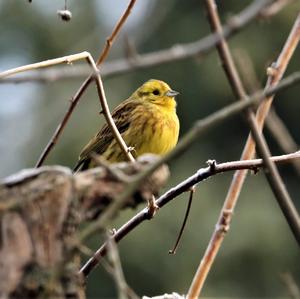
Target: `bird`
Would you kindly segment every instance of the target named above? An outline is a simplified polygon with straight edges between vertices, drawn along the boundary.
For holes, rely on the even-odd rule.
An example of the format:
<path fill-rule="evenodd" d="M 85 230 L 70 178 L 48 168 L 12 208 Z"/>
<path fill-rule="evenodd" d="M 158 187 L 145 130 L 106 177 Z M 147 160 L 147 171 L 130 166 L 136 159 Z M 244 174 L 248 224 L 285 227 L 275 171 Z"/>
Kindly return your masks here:
<path fill-rule="evenodd" d="M 174 148 L 178 141 L 180 125 L 176 110 L 177 104 L 174 97 L 180 93 L 171 89 L 166 82 L 159 80 L 151 79 L 141 85 L 129 98 L 118 105 L 112 112 L 112 117 L 119 131 L 127 146 L 132 149 L 132 153 L 135 158 L 147 153 L 159 155 L 164 155 Z M 74 171 L 90 169 L 97 166 L 92 156 L 95 154 L 99 155 L 109 163 L 115 163 L 122 162 L 127 160 L 126 156 L 117 142 L 109 126 L 106 123 L 100 130 L 87 144 L 80 153 L 78 161 L 73 170 Z"/>

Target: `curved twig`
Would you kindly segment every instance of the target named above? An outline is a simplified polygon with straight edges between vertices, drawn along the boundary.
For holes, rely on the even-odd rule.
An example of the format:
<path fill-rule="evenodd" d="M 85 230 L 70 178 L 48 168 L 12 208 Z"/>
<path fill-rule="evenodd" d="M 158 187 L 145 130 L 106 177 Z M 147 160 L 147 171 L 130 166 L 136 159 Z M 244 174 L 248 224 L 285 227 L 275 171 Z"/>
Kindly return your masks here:
<path fill-rule="evenodd" d="M 43 151 L 36 164 L 36 168 L 37 167 L 41 166 L 57 142 L 72 113 L 79 101 L 81 97 L 87 88 L 90 84 L 93 78 L 93 74 L 91 74 L 84 82 L 80 87 L 74 96 L 73 96 L 69 106 L 62 120 L 56 129 L 50 140 Z M 100 55 L 98 59 L 96 64 L 97 66 L 104 61 L 107 56 L 112 44 L 120 30 L 124 24 L 129 15 L 136 0 L 131 0 L 127 8 L 113 30 L 111 36 L 107 40 L 106 46 Z"/>

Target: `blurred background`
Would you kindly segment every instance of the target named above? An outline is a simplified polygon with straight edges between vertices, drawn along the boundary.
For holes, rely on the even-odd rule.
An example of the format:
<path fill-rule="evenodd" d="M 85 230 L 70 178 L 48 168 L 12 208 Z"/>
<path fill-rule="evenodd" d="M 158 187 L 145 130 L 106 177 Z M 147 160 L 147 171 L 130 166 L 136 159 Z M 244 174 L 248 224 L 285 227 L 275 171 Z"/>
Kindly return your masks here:
<path fill-rule="evenodd" d="M 203 293 L 203 297 L 285 297 L 288 292 L 280 277 L 283 272 L 290 272 L 300 285 L 299 249 L 277 204 L 263 173 L 249 176 L 239 200 L 230 230 L 207 280 Z M 198 186 L 187 227 L 176 256 L 168 256 L 168 250 L 173 246 L 186 209 L 188 194 L 184 194 L 169 204 L 150 222 L 144 223 L 121 242 L 119 248 L 126 279 L 131 287 L 140 295 L 152 296 L 175 291 L 181 294 L 186 293 L 198 264 L 204 252 L 216 222 L 232 177 L 232 172 L 214 177 Z M 0 71 L 26 64 L 89 50 L 96 59 L 114 25 L 126 7 L 128 1 L 112 0 L 71 0 L 67 4 L 73 15 L 71 22 L 63 22 L 57 15 L 57 10 L 64 8 L 64 0 L 40 1 L 0 0 Z M 0 149 L 1 159 L 0 178 L 34 165 L 65 112 L 70 100 L 83 80 L 77 79 L 44 83 L 0 84 Z M 235 100 L 221 66 L 217 55 L 215 50 L 204 59 L 195 58 L 140 70 L 104 79 L 104 86 L 111 109 L 130 95 L 137 87 L 150 78 L 162 79 L 170 84 L 172 88 L 180 92 L 178 99 L 178 113 L 181 123 L 181 135 L 185 133 L 196 121 Z M 127 38 L 133 43 L 139 53 L 145 53 L 169 47 L 177 43 L 192 42 L 210 33 L 203 1 L 155 0 L 138 0 L 129 19 L 111 50 L 107 61 L 124 57 Z M 266 69 L 278 55 L 300 9 L 300 1 L 293 1 L 279 13 L 269 19 L 258 19 L 230 40 L 231 49 L 235 52 L 243 50 L 253 62 L 258 81 L 263 87 L 266 77 Z M 166 190 L 192 174 L 209 159 L 220 161 L 238 160 L 249 131 L 241 116 L 226 121 L 220 126 L 208 132 L 195 142 L 185 154 L 170 164 L 171 176 Z M 98 113 L 100 109 L 95 89 L 92 85 L 73 114 L 59 142 L 44 164 L 74 165 L 81 149 L 105 121 Z M 299 116 L 300 106 L 299 97 L 300 89 L 299 85 L 276 95 L 274 105 L 296 142 L 300 144 Z M 89 276 L 87 288 L 89 298 L 109 298 L 117 296 L 112 278 L 101 266 Z M 279 167 L 296 206 L 300 209 L 299 190 L 299 177 L 290 165 Z M 252 1 L 218 1 L 223 21 L 238 12 Z M 121 213 L 113 224 L 116 229 L 137 212 L 129 210 Z M 300 69 L 300 57 L 298 48 L 288 68 L 287 74 Z M 273 154 L 282 154 L 281 150 L 267 130 L 266 136 Z M 89 245 L 94 250 L 101 242 L 101 237 L 95 237 Z"/>

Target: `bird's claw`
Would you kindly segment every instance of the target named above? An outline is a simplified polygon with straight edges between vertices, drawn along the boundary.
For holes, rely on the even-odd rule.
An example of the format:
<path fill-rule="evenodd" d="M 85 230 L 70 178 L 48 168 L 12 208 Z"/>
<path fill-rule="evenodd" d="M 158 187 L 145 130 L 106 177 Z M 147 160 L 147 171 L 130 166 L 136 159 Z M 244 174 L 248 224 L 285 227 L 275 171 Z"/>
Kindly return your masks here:
<path fill-rule="evenodd" d="M 160 207 L 156 204 L 154 196 L 152 196 L 151 199 L 148 200 L 147 208 L 148 210 L 149 219 L 154 217 L 154 216 L 158 210 L 159 208 Z"/>

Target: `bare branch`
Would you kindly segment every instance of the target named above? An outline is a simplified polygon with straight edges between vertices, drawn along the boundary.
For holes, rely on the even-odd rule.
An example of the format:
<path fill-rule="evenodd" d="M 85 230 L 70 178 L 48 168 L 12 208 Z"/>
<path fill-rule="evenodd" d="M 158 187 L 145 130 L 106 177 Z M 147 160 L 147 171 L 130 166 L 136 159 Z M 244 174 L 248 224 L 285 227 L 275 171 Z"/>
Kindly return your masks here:
<path fill-rule="evenodd" d="M 125 162 L 112 165 L 113 171 L 109 171 L 105 168 L 98 167 L 73 175 L 69 168 L 58 166 L 48 166 L 35 169 L 24 170 L 12 176 L 6 178 L 0 182 L 0 197 L 1 209 L 0 218 L 1 240 L 0 257 L 1 261 L 0 274 L 1 278 L 0 283 L 2 298 L 36 298 L 42 294 L 46 298 L 83 298 L 77 294 L 83 292 L 82 283 L 78 276 L 78 250 L 89 252 L 76 238 L 79 225 L 95 219 L 114 199 L 118 193 L 122 193 L 128 183 L 111 175 L 117 171 L 129 177 L 146 168 L 146 163 L 139 160 L 134 164 Z M 144 183 L 127 201 L 121 208 L 134 207 L 147 200 L 161 188 L 165 183 L 169 173 L 166 165 Z M 49 287 L 49 292 L 43 293 Z M 133 295 L 129 290 L 128 294 Z M 29 279 L 32 283 L 28 284 Z"/>
<path fill-rule="evenodd" d="M 36 164 L 36 167 L 40 167 L 43 163 L 50 152 L 57 142 L 65 127 L 72 113 L 79 101 L 81 97 L 87 88 L 90 84 L 93 78 L 93 74 L 91 74 L 84 82 L 80 87 L 74 96 L 73 96 L 69 106 L 62 120 L 56 129 L 50 140 L 43 151 Z M 97 66 L 98 66 L 104 61 L 107 56 L 113 42 L 129 15 L 134 4 L 136 0 L 131 0 L 127 8 L 118 22 L 116 26 L 113 30 L 111 35 L 108 39 L 105 47 L 98 59 Z"/>
<path fill-rule="evenodd" d="M 104 116 L 108 125 L 114 136 L 114 137 L 121 148 L 125 156 L 128 160 L 132 162 L 135 161 L 135 160 L 126 144 L 118 130 L 118 129 L 111 115 L 106 98 L 104 89 L 102 81 L 100 75 L 101 74 L 97 72 L 97 67 L 94 61 L 90 55 L 89 58 L 89 62 L 90 62 L 95 73 L 95 78 L 97 90 L 100 101 L 100 102 Z"/>
<path fill-rule="evenodd" d="M 122 267 L 120 258 L 116 242 L 114 240 L 111 236 L 108 236 L 108 257 L 112 265 L 112 274 L 114 278 L 118 291 L 118 298 L 121 299 L 125 299 L 130 298 L 135 299 L 139 299 L 139 298 L 135 293 L 128 285 L 126 281 Z"/>
<path fill-rule="evenodd" d="M 0 73 L 0 79 L 5 78 L 12 75 L 31 70 L 43 68 L 48 67 L 53 65 L 66 63 L 67 64 L 71 64 L 75 61 L 79 60 L 84 59 L 89 55 L 91 55 L 87 52 L 80 52 L 82 53 L 74 54 L 58 58 L 47 60 L 41 62 L 30 64 L 15 68 L 4 71 Z"/>
<path fill-rule="evenodd" d="M 295 141 L 291 135 L 288 129 L 281 118 L 279 117 L 274 108 L 273 109 L 271 108 L 269 112 L 268 116 L 266 120 L 266 127 L 270 132 L 275 140 L 277 142 L 283 153 L 287 153 L 292 152 L 298 149 L 300 147 L 299 146 Z M 300 178 L 300 163 L 296 161 L 295 161 L 292 165 L 297 173 Z"/>
<path fill-rule="evenodd" d="M 269 18 L 276 14 L 281 10 L 285 8 L 285 6 L 286 6 L 291 3 L 295 1 L 296 0 L 275 0 L 273 4 L 268 7 L 267 7 L 264 9 L 262 11 L 260 15 L 264 18 Z"/>
<path fill-rule="evenodd" d="M 261 127 L 257 127 L 255 116 L 251 111 L 247 111 L 247 120 L 251 130 L 253 138 L 252 143 L 254 148 L 256 142 L 259 154 L 262 156 L 267 170 L 265 173 L 275 196 L 284 214 L 297 241 L 300 243 L 300 222 L 298 214 L 274 164 L 270 159 L 270 152 L 261 134 Z M 234 188 L 235 193 L 227 195 L 214 232 L 203 257 L 199 265 L 188 292 L 187 298 L 196 298 L 199 296 L 205 281 L 217 254 L 225 237 L 225 233 L 229 230 L 232 217 L 242 185 L 241 185 L 238 193 Z M 237 71 L 225 38 L 223 38 L 217 46 L 218 51 L 221 58 L 222 64 L 236 98 L 242 100 L 246 99 L 247 95 Z M 212 29 L 221 34 L 222 32 L 222 27 L 217 10 L 216 4 L 214 0 L 206 0 L 208 15 Z M 243 154 L 241 160 L 248 159 Z M 237 179 L 235 175 L 234 180 Z M 252 155 L 248 158 L 252 158 Z"/>
<path fill-rule="evenodd" d="M 291 273 L 287 272 L 280 274 L 281 279 L 286 287 L 288 291 L 289 295 L 291 299 L 299 299 L 300 297 L 300 290 L 294 278 Z"/>
<path fill-rule="evenodd" d="M 209 35 L 197 41 L 190 43 L 173 45 L 170 48 L 136 56 L 134 59 L 118 59 L 102 64 L 101 69 L 102 78 L 123 74 L 127 74 L 138 69 L 142 69 L 195 57 L 201 57 L 213 50 L 215 46 L 223 37 L 227 38 L 231 37 L 260 15 L 261 9 L 268 7 L 269 4 L 273 2 L 272 0 L 258 0 L 254 1 L 242 11 L 238 14 L 231 17 L 223 28 L 223 36 L 216 33 Z M 85 77 L 90 74 L 89 69 L 80 67 L 74 67 L 70 70 L 60 69 L 56 71 L 50 70 L 22 77 L 10 78 L 0 80 L 0 83 L 7 83 L 32 81 L 32 80 L 44 82 L 48 81 L 52 81 L 70 78 L 80 78 Z"/>
<path fill-rule="evenodd" d="M 271 68 L 274 72 L 273 71 L 273 76 L 270 76 L 267 83 L 266 88 L 267 89 L 271 86 L 276 86 L 281 79 L 286 69 L 292 55 L 299 41 L 300 35 L 300 14 L 295 22 L 290 34 L 280 55 L 275 65 Z M 238 171 L 235 175 L 233 179 L 226 198 L 227 206 L 233 207 L 239 194 L 245 180 L 248 171 Z M 273 96 L 269 96 L 262 103 L 258 109 L 256 114 L 256 118 L 258 123 L 259 130 L 261 131 L 263 126 L 264 121 L 267 115 L 273 99 Z M 249 136 L 244 149 L 241 159 L 248 159 L 253 157 L 255 149 L 255 144 L 251 136 Z"/>
<path fill-rule="evenodd" d="M 106 41 L 106 45 L 99 57 L 98 56 L 97 62 L 97 66 L 101 64 L 106 58 L 114 41 L 116 38 L 122 27 L 125 23 L 132 10 L 133 7 L 136 1 L 137 0 L 131 0 L 125 11 L 117 23 L 112 32 L 110 36 Z"/>
<path fill-rule="evenodd" d="M 288 153 L 296 151 L 299 147 L 295 141 L 289 130 L 283 121 L 276 112 L 275 108 L 273 106 L 269 111 L 265 126 L 269 131 L 274 139 L 277 143 L 281 149 L 283 153 Z M 258 80 L 255 72 L 254 67 L 247 52 L 241 49 L 235 51 L 235 57 L 238 63 L 240 73 L 247 90 L 252 93 L 260 89 L 261 86 Z M 291 164 L 300 177 L 300 163 L 296 161 Z M 274 3 L 277 4 L 277 2 Z"/>
<path fill-rule="evenodd" d="M 175 254 L 184 231 L 185 227 L 189 214 L 192 202 L 194 195 L 194 194 L 196 190 L 195 186 L 194 186 L 190 189 L 189 194 L 189 198 L 187 207 L 184 218 L 181 228 L 174 246 L 170 251 L 169 249 L 169 254 Z"/>
<path fill-rule="evenodd" d="M 256 160 L 237 161 L 218 164 L 214 161 L 211 160 L 208 167 L 199 169 L 196 173 L 174 187 L 170 189 L 156 200 L 156 204 L 161 208 L 179 195 L 186 191 L 191 187 L 206 179 L 211 176 L 221 173 L 241 169 L 250 169 L 256 171 L 263 166 L 263 161 L 260 159 L 254 159 Z M 119 229 L 114 233 L 113 238 L 117 243 L 121 240 L 141 223 L 149 219 L 148 211 L 147 207 L 133 217 Z M 85 264 L 80 271 L 86 278 L 97 265 L 100 261 L 102 256 L 106 255 L 107 251 L 107 243 L 104 243 Z M 271 158 L 273 162 L 278 163 L 290 162 L 295 159 L 300 159 L 300 151 L 291 154 L 279 156 Z"/>

